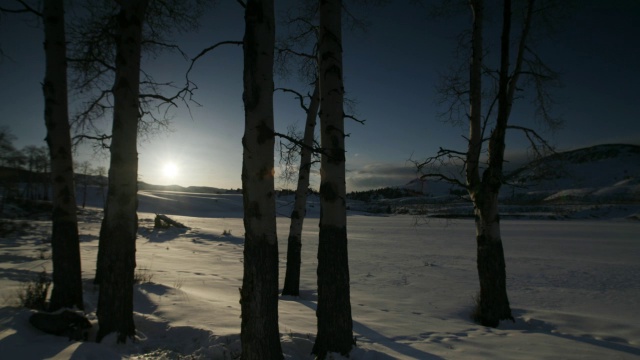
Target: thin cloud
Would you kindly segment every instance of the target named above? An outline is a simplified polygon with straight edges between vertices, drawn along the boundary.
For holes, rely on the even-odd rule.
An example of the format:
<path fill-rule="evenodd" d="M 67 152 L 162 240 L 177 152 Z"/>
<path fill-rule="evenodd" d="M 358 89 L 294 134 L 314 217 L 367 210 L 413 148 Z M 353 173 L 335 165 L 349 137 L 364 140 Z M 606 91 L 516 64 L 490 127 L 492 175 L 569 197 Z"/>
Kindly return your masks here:
<path fill-rule="evenodd" d="M 355 191 L 371 189 L 392 186 L 401 186 L 406 184 L 417 177 L 416 168 L 408 164 L 404 165 L 385 163 L 375 163 L 366 165 L 360 168 L 352 169 L 347 172 L 347 191 Z"/>

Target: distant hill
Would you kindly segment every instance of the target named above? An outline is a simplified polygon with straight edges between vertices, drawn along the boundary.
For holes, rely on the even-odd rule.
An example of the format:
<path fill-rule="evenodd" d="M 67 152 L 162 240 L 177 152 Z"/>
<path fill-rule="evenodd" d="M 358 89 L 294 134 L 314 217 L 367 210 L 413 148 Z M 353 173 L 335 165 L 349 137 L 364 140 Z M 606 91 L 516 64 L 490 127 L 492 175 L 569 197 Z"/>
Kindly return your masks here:
<path fill-rule="evenodd" d="M 185 187 L 177 185 L 157 185 L 145 183 L 140 181 L 138 184 L 138 189 L 141 190 L 167 191 L 200 193 L 219 194 L 227 193 L 236 191 L 212 187 L 200 186 L 191 186 Z"/>
<path fill-rule="evenodd" d="M 640 219 L 640 146 L 620 144 L 606 144 L 565 152 L 557 153 L 529 163 L 504 176 L 506 181 L 501 190 L 500 199 L 500 215 L 504 218 L 571 219 Z M 428 217 L 473 218 L 473 207 L 465 190 L 445 181 L 429 179 L 423 180 L 416 179 L 396 189 L 404 191 L 405 197 L 392 197 L 382 192 L 368 198 L 359 199 L 350 203 L 350 208 L 354 210 L 379 213 L 409 214 Z"/>
<path fill-rule="evenodd" d="M 584 203 L 627 202 L 640 203 L 640 146 L 625 144 L 605 144 L 569 151 L 556 153 L 529 163 L 505 175 L 506 184 L 501 188 L 501 198 L 503 202 L 520 203 L 537 203 L 569 202 Z M 423 192 L 426 197 L 438 202 L 447 202 L 454 201 L 465 195 L 466 191 L 445 181 L 430 179 L 424 180 L 414 179 L 401 188 L 417 193 Z"/>
<path fill-rule="evenodd" d="M 507 179 L 509 185 L 504 186 L 502 197 L 506 199 L 525 201 L 560 202 L 586 202 L 590 203 L 615 202 L 640 202 L 640 146 L 623 144 L 605 144 L 564 152 L 554 154 L 532 162 L 508 174 Z"/>

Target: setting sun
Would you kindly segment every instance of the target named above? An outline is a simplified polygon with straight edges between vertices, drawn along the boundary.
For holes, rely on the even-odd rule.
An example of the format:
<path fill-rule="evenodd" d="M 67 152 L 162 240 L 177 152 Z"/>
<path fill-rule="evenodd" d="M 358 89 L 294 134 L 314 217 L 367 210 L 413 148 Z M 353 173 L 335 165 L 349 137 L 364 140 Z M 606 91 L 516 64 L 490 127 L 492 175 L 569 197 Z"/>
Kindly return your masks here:
<path fill-rule="evenodd" d="M 174 178 L 177 176 L 178 172 L 178 167 L 173 163 L 167 163 L 163 166 L 162 171 L 164 177 L 170 178 Z"/>

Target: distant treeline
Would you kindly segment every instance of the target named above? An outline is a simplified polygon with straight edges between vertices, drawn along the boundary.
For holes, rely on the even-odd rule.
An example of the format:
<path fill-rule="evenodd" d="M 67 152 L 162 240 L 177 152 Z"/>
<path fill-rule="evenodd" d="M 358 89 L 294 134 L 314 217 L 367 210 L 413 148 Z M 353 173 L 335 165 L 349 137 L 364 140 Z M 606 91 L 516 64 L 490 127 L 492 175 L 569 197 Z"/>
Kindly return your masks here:
<path fill-rule="evenodd" d="M 347 194 L 347 198 L 353 200 L 358 200 L 367 202 L 376 199 L 391 199 L 400 198 L 404 197 L 417 195 L 416 191 L 407 190 L 409 189 L 399 188 L 385 187 L 371 190 L 359 191 L 354 191 Z"/>

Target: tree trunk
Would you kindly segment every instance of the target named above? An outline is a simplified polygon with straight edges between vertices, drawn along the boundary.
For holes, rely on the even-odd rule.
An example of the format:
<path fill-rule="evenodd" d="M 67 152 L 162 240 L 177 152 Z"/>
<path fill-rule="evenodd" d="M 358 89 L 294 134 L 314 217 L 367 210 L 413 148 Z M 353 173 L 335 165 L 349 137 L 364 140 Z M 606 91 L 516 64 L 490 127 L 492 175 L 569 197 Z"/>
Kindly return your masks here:
<path fill-rule="evenodd" d="M 117 341 L 122 343 L 135 335 L 135 326 L 133 320 L 133 284 L 135 265 L 135 244 L 137 229 L 137 136 L 139 117 L 139 83 L 142 28 L 148 0 L 126 1 L 121 3 L 120 11 L 117 17 L 116 60 L 116 69 L 114 90 L 114 112 L 107 203 L 100 233 L 99 263 L 98 264 L 100 289 L 97 313 L 99 323 L 98 342 L 107 335 L 117 331 Z"/>
<path fill-rule="evenodd" d="M 244 49 L 244 84 L 245 130 L 243 138 L 243 163 L 242 176 L 245 236 L 244 253 L 244 270 L 240 301 L 242 314 L 241 329 L 242 359 L 283 359 L 278 323 L 278 252 L 275 211 L 274 166 L 273 65 L 274 57 L 275 33 L 274 0 L 250 0 L 246 2 Z"/>
<path fill-rule="evenodd" d="M 500 222 L 498 210 L 498 192 L 487 191 L 489 195 L 481 199 L 476 206 L 476 218 L 477 266 L 480 284 L 480 290 L 477 307 L 474 314 L 474 320 L 484 326 L 497 327 L 501 320 L 513 320 L 506 287 L 506 268 L 503 247 L 500 232 Z"/>
<path fill-rule="evenodd" d="M 303 143 L 306 147 L 301 147 L 300 164 L 297 186 L 294 205 L 291 215 L 291 221 L 288 242 L 286 272 L 284 285 L 282 295 L 299 296 L 300 273 L 301 261 L 301 237 L 304 219 L 306 215 L 306 204 L 307 196 L 310 180 L 310 172 L 312 164 L 312 153 L 311 148 L 313 144 L 314 134 L 320 99 L 319 88 L 319 81 L 316 81 L 307 114 Z"/>
<path fill-rule="evenodd" d="M 495 126 L 491 133 L 488 150 L 489 161 L 482 177 L 481 194 L 475 196 L 476 218 L 477 264 L 480 286 L 479 302 L 475 320 L 484 326 L 497 327 L 501 320 L 513 319 L 506 290 L 506 268 L 500 230 L 500 225 L 498 209 L 498 196 L 503 180 L 503 169 L 506 128 L 509 116 L 511 101 L 508 97 L 509 75 L 510 23 L 511 17 L 510 0 L 505 0 L 503 11 L 503 27 L 501 37 L 501 61 L 499 77 L 498 100 L 498 112 Z"/>
<path fill-rule="evenodd" d="M 467 183 L 474 206 L 476 218 L 477 264 L 480 286 L 480 293 L 474 317 L 476 321 L 485 326 L 497 327 L 501 320 L 513 320 L 506 288 L 506 267 L 502 243 L 498 210 L 498 196 L 503 180 L 503 170 L 506 130 L 520 73 L 532 18 L 534 1 L 529 0 L 517 51 L 513 73 L 510 75 L 511 23 L 512 13 L 511 0 L 504 0 L 503 4 L 500 59 L 497 102 L 498 109 L 495 126 L 491 133 L 488 149 L 488 165 L 480 181 L 478 164 L 484 129 L 480 130 L 481 115 L 479 111 L 481 103 L 482 37 L 483 0 L 472 0 L 471 4 L 474 17 L 472 36 L 472 56 L 470 76 L 471 129 L 467 159 Z"/>
<path fill-rule="evenodd" d="M 318 305 L 317 310 L 318 330 L 316 339 L 312 352 L 319 358 L 324 358 L 328 352 L 334 352 L 347 356 L 354 343 L 352 329 L 347 238 L 344 129 L 342 58 L 341 13 L 342 2 L 338 0 L 327 0 L 320 3 L 320 30 L 319 55 L 321 106 L 321 145 L 324 150 L 321 160 L 321 184 L 320 189 L 321 207 L 318 254 Z"/>
<path fill-rule="evenodd" d="M 54 311 L 64 307 L 83 309 L 81 266 L 73 173 L 73 164 L 68 116 L 66 46 L 64 22 L 64 9 L 63 0 L 51 0 L 44 3 L 43 13 L 45 32 L 45 41 L 46 71 L 43 87 L 45 102 L 45 122 L 47 130 L 47 141 L 51 163 L 51 176 L 53 180 L 52 247 L 53 277 L 53 288 L 50 301 L 49 310 Z"/>

